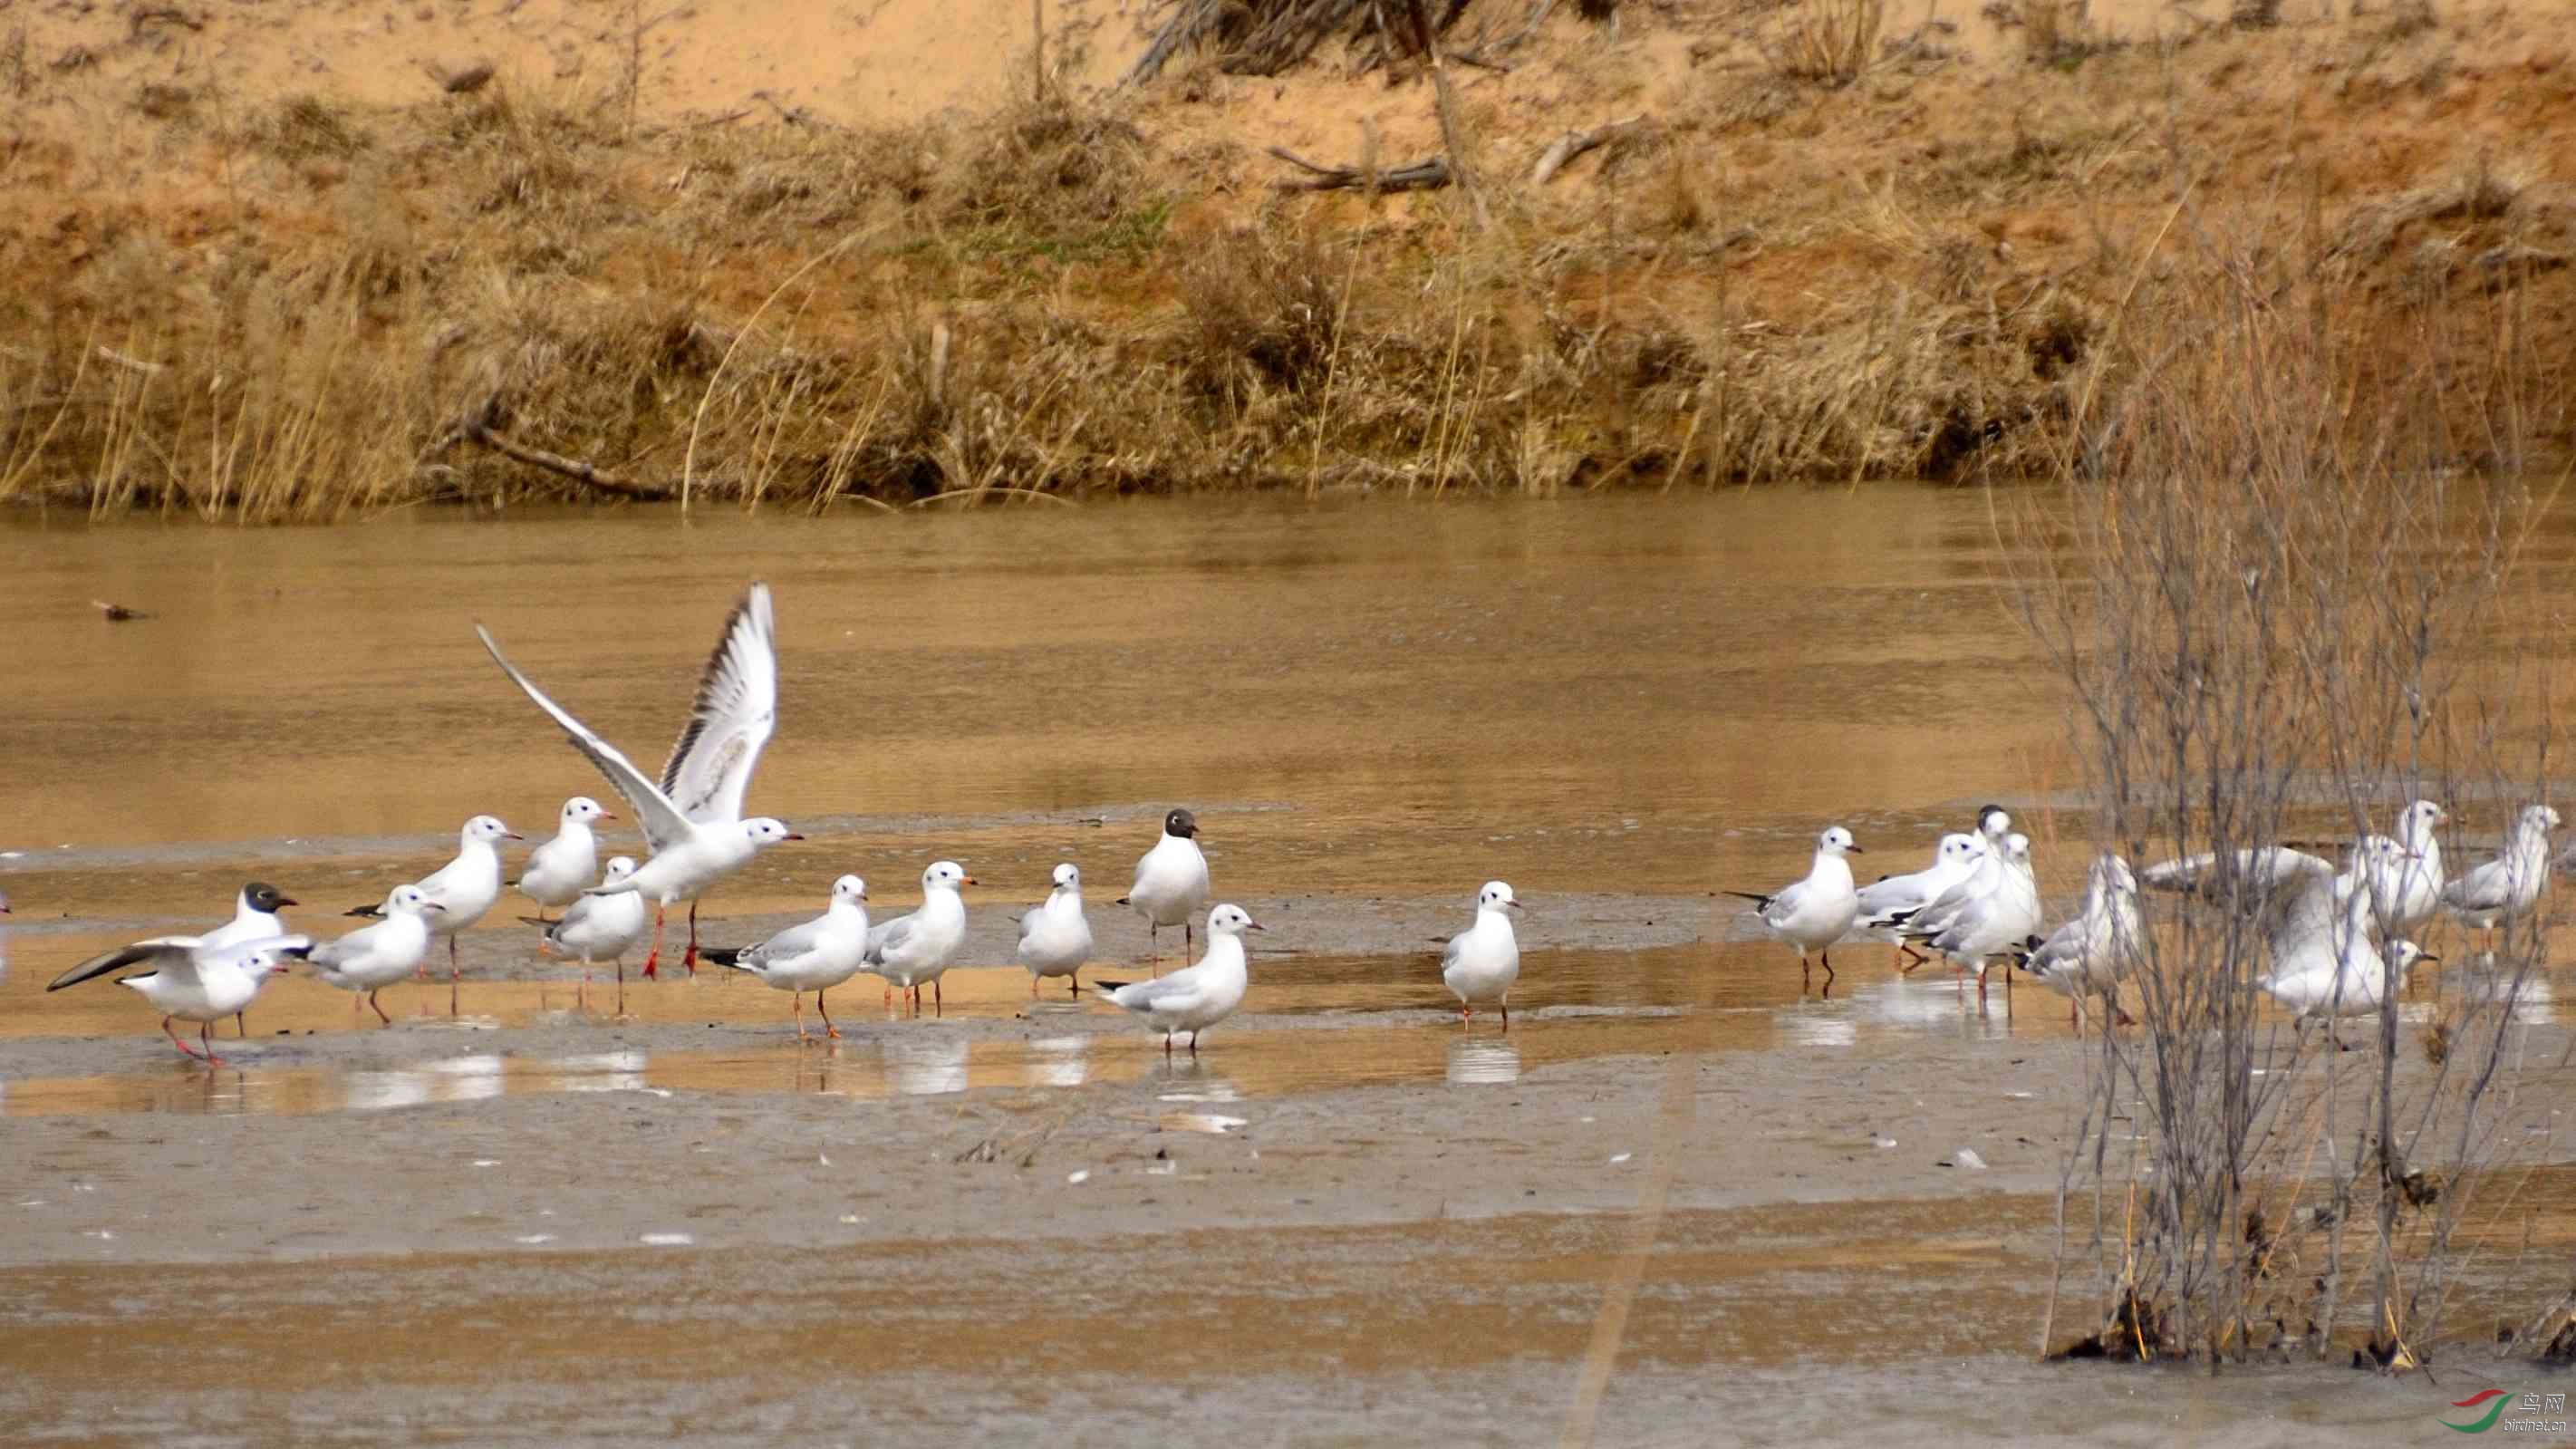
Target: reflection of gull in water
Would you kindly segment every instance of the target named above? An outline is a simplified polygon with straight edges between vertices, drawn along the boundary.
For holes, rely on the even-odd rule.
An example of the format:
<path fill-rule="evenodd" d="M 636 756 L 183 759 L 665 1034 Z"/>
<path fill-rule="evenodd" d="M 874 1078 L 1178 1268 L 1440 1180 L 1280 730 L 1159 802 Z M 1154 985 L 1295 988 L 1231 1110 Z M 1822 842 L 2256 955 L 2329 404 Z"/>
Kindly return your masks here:
<path fill-rule="evenodd" d="M 353 1072 L 347 1076 L 344 1106 L 350 1110 L 376 1110 L 440 1102 L 482 1101 L 503 1094 L 503 1060 L 499 1055 L 485 1054 L 434 1062 L 412 1070 Z"/>
<path fill-rule="evenodd" d="M 1794 1046 L 1812 1048 L 1839 1048 L 1853 1045 L 1857 1036 L 1856 1024 L 1846 1018 L 1814 1018 L 1789 1015 L 1785 1021 L 1787 1042 Z"/>
<path fill-rule="evenodd" d="M 430 1079 L 427 1073 L 415 1071 L 368 1071 L 349 1073 L 345 1081 L 344 1109 L 356 1111 L 374 1111 L 422 1104 L 430 1100 Z"/>
<path fill-rule="evenodd" d="M 1448 1044 L 1445 1077 L 1450 1085 L 1510 1084 L 1517 1081 L 1522 1070 L 1518 1047 L 1499 1035 L 1453 1037 Z"/>
<path fill-rule="evenodd" d="M 1023 1068 L 1023 1083 L 1033 1087 L 1079 1087 L 1088 1079 L 1087 1051 L 1091 1041 L 1088 1037 L 1041 1038 L 1029 1043 L 1030 1058 Z"/>
<path fill-rule="evenodd" d="M 916 1039 L 898 1039 L 887 1042 L 882 1050 L 889 1089 L 899 1095 L 926 1095 L 964 1092 L 968 1085 L 968 1045 L 963 1039 L 945 1040 L 927 1037 Z"/>
<path fill-rule="evenodd" d="M 544 1064 L 550 1071 L 548 1086 L 554 1090 L 570 1092 L 636 1091 L 646 1089 L 645 1073 L 647 1054 L 639 1049 L 597 1054 L 569 1056 L 550 1060 Z"/>

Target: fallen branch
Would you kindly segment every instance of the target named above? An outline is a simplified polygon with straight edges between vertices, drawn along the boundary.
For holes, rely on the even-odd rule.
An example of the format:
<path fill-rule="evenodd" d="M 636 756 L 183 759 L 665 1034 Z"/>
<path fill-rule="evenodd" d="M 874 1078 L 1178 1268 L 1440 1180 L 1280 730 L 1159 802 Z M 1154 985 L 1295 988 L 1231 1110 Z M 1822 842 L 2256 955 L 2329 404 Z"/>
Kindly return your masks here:
<path fill-rule="evenodd" d="M 669 485 L 641 483 L 601 469 L 592 464 L 514 441 L 476 418 L 460 424 L 452 436 L 485 446 L 515 461 L 576 480 L 592 490 L 636 501 L 667 501 L 677 496 L 677 489 Z"/>
<path fill-rule="evenodd" d="M 1371 188 L 1382 191 L 1443 188 L 1451 184 L 1455 178 L 1446 158 L 1438 156 L 1373 173 L 1367 168 L 1343 166 L 1324 166 L 1304 159 L 1278 145 L 1267 148 L 1270 155 L 1313 174 L 1314 180 L 1285 179 L 1274 184 L 1281 191 L 1315 191 Z"/>
<path fill-rule="evenodd" d="M 1643 112 L 1584 132 L 1569 131 L 1552 143 L 1539 158 L 1532 173 L 1531 186 L 1543 186 L 1568 163 L 1643 124 L 1648 119 Z"/>

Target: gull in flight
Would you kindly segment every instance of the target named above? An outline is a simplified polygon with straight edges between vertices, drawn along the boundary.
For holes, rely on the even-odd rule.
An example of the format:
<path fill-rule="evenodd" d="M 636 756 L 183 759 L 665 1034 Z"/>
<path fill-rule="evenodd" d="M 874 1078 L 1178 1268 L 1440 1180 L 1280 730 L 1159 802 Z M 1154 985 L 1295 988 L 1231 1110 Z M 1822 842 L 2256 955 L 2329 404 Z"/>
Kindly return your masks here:
<path fill-rule="evenodd" d="M 353 1019 L 362 1005 L 373 1009 L 386 1027 L 392 1023 L 378 1000 L 377 992 L 417 970 L 426 958 L 434 932 L 430 919 L 444 910 L 419 885 L 401 885 L 390 892 L 379 913 L 384 918 L 329 942 L 313 946 L 304 956 L 328 985 L 352 992 Z"/>
<path fill-rule="evenodd" d="M 1220 904 L 1208 913 L 1209 945 L 1202 960 L 1162 978 L 1129 983 L 1095 980 L 1091 988 L 1095 994 L 1139 1018 L 1148 1029 L 1163 1033 L 1166 1057 L 1172 1053 L 1174 1033 L 1189 1032 L 1191 1055 L 1196 1056 L 1202 1031 L 1237 1011 L 1248 989 L 1248 966 L 1243 932 L 1266 930 L 1237 905 Z"/>
<path fill-rule="evenodd" d="M 898 986 L 907 992 L 913 1009 L 918 1010 L 920 986 L 927 984 L 933 988 L 935 1009 L 945 1005 L 939 994 L 939 980 L 961 950 L 966 936 L 966 914 L 958 887 L 978 883 L 953 861 L 936 861 L 922 875 L 923 902 L 914 912 L 880 923 L 867 933 L 864 966 L 887 981 L 887 1002 Z"/>
<path fill-rule="evenodd" d="M 2450 881 L 2440 892 L 2441 904 L 2465 925 L 2487 933 L 2495 931 L 2530 913 L 2548 887 L 2550 834 L 2562 821 L 2554 808 L 2536 804 L 2525 807 L 2517 817 L 2500 855 Z"/>
<path fill-rule="evenodd" d="M 504 874 L 499 841 L 522 839 L 495 816 L 479 815 L 468 820 L 461 829 L 458 854 L 442 868 L 415 883 L 427 899 L 441 908 L 429 918 L 431 934 L 447 938 L 451 963 L 451 1017 L 457 1014 L 461 973 L 456 936 L 480 920 L 500 898 Z M 345 912 L 352 916 L 373 917 L 382 913 L 380 905 L 366 905 Z"/>
<path fill-rule="evenodd" d="M 1045 902 L 1025 912 L 1021 917 L 1015 958 L 1031 973 L 1030 996 L 1036 999 L 1040 977 L 1068 977 L 1068 995 L 1079 995 L 1078 971 L 1091 957 L 1094 946 L 1092 931 L 1084 911 L 1079 870 L 1072 862 L 1063 862 L 1054 867 L 1051 892 Z"/>
<path fill-rule="evenodd" d="M 1797 948 L 1802 965 L 1802 997 L 1811 979 L 1808 952 L 1817 950 L 1827 973 L 1823 994 L 1828 997 L 1835 978 L 1828 948 L 1851 928 L 1858 911 L 1858 896 L 1846 855 L 1864 853 L 1848 830 L 1836 825 L 1821 833 L 1808 876 L 1769 895 L 1729 890 L 1726 894 L 1753 902 L 1767 932 Z"/>
<path fill-rule="evenodd" d="M 780 932 L 756 946 L 739 950 L 711 948 L 704 954 L 710 962 L 750 972 L 774 989 L 790 990 L 798 1040 L 808 1039 L 801 1015 L 802 993 L 813 991 L 828 1040 L 840 1037 L 824 1006 L 824 992 L 854 976 L 862 967 L 870 933 L 864 880 L 856 875 L 843 875 L 835 883 L 824 915 Z"/>
<path fill-rule="evenodd" d="M 625 1017 L 623 957 L 642 939 L 646 929 L 646 901 L 633 891 L 602 895 L 579 895 L 552 924 L 536 918 L 522 918 L 523 922 L 546 927 L 541 949 L 579 958 L 584 969 L 578 1004 L 587 1011 L 587 990 L 593 965 L 603 958 L 614 962 L 617 974 L 616 1015 Z M 632 857 L 621 855 L 610 859 L 602 884 L 615 884 L 630 878 L 638 868 Z"/>
<path fill-rule="evenodd" d="M 1131 906 L 1148 920 L 1150 949 L 1158 957 L 1159 929 L 1180 925 L 1185 933 L 1184 964 L 1193 946 L 1190 923 L 1195 913 L 1206 905 L 1211 895 L 1209 868 L 1197 839 L 1199 832 L 1193 812 L 1175 808 L 1165 816 L 1163 832 L 1154 846 L 1138 860 L 1132 890 L 1117 903 Z"/>
<path fill-rule="evenodd" d="M 576 796 L 566 801 L 560 811 L 558 833 L 533 849 L 515 887 L 538 905 L 540 923 L 544 920 L 545 908 L 567 908 L 592 883 L 598 867 L 598 842 L 592 823 L 617 818 L 588 796 Z"/>
<path fill-rule="evenodd" d="M 2085 998 L 2099 994 L 2109 1002 L 2115 1021 L 2126 1020 L 2117 1003 L 2118 983 L 2128 975 L 2143 943 L 2143 925 L 2137 902 L 2138 883 L 2130 865 L 2117 854 L 2106 853 L 2097 858 L 2088 875 L 2087 889 L 2079 913 L 2044 939 L 2033 936 L 2011 955 L 2015 964 L 2070 1000 L 2070 1023 L 2081 1031 Z"/>
<path fill-rule="evenodd" d="M 632 876 L 588 888 L 589 896 L 632 892 L 655 902 L 653 942 L 643 973 L 654 978 L 669 905 L 689 901 L 690 940 L 682 961 L 694 976 L 698 942 L 696 920 L 699 895 L 770 845 L 803 838 L 775 819 L 742 817 L 744 795 L 761 752 L 774 730 L 778 678 L 771 593 L 764 583 L 754 583 L 726 620 L 722 638 L 704 668 L 690 714 L 657 785 L 610 744 L 543 693 L 504 657 L 490 632 L 478 624 L 476 632 L 503 672 L 565 731 L 571 744 L 594 764 L 633 808 L 653 854 Z"/>
<path fill-rule="evenodd" d="M 1515 930 L 1507 911 L 1524 909 L 1508 883 L 1494 879 L 1480 888 L 1474 924 L 1445 943 L 1442 964 L 1442 982 L 1460 999 L 1462 1028 L 1471 1022 L 1474 1003 L 1491 1001 L 1498 1006 L 1504 1030 L 1508 1030 L 1508 992 L 1517 980 L 1520 962 Z"/>
<path fill-rule="evenodd" d="M 66 971 L 46 987 L 50 993 L 129 966 L 144 965 L 150 969 L 117 979 L 163 1012 L 162 1028 L 182 1053 L 212 1065 L 223 1064 L 212 1048 L 211 1023 L 243 1012 L 269 976 L 282 971 L 311 944 L 309 936 L 284 935 L 209 948 L 200 937 L 178 936 L 145 939 L 92 959 Z M 191 1048 L 170 1026 L 174 1019 L 199 1023 L 202 1052 Z"/>

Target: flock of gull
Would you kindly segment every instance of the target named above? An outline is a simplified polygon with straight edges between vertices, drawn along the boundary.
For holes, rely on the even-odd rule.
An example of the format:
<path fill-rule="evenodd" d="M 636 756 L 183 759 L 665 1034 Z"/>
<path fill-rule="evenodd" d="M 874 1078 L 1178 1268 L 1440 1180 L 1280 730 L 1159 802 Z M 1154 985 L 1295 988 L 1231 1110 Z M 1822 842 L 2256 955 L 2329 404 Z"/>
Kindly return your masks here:
<path fill-rule="evenodd" d="M 804 1039 L 803 996 L 812 993 L 825 1037 L 837 1037 L 823 994 L 864 972 L 881 976 L 887 1003 L 901 990 L 916 1010 L 962 953 L 968 929 L 961 889 L 978 883 L 953 860 L 935 861 L 921 873 L 922 904 L 909 914 L 872 922 L 864 879 L 841 875 L 822 914 L 745 949 L 701 948 L 696 922 L 700 897 L 773 845 L 803 838 L 778 819 L 742 814 L 751 775 L 774 729 L 779 676 L 770 590 L 756 582 L 735 607 L 702 674 L 688 719 L 658 781 L 536 686 L 477 628 L 496 664 L 605 777 L 642 827 L 648 857 L 600 860 L 596 824 L 618 818 L 586 795 L 565 801 L 554 834 L 531 850 L 515 882 L 508 882 L 502 843 L 522 838 L 491 814 L 468 819 L 451 862 L 349 914 L 374 919 L 333 941 L 289 931 L 279 912 L 298 903 L 264 882 L 243 887 L 232 920 L 206 933 L 142 939 L 71 968 L 48 985 L 54 991 L 113 973 L 163 1013 L 162 1029 L 182 1052 L 214 1063 L 213 1023 L 244 1013 L 266 981 L 300 963 L 390 1024 L 377 993 L 427 968 L 444 940 L 453 1015 L 461 972 L 456 938 L 499 905 L 508 883 L 537 906 L 543 951 L 582 963 L 584 1004 L 595 967 L 615 966 L 618 1014 L 625 1014 L 625 958 L 650 937 L 642 975 L 657 975 L 670 907 L 688 904 L 687 970 L 706 959 L 789 993 L 798 1037 Z M 2420 800 L 2399 814 L 2396 836 L 2363 839 L 2344 869 L 2287 845 L 2168 861 L 2139 872 L 2111 853 L 2095 860 L 2077 913 L 2047 933 L 2027 839 L 1999 806 L 1980 809 L 1974 830 L 1942 836 L 1927 868 L 1859 885 L 1848 860 L 1862 849 L 1841 825 L 1822 832 L 1807 876 L 1771 894 L 1744 893 L 1767 933 L 1797 948 L 1806 986 L 1811 951 L 1834 984 L 1830 947 L 1856 937 L 1893 944 L 1900 973 L 1941 955 L 1979 985 L 1999 962 L 2031 973 L 2068 998 L 2078 1026 L 2088 997 L 2111 1002 L 2143 952 L 2140 887 L 2190 891 L 2258 914 L 2271 966 L 2257 984 L 2304 1020 L 2376 1012 L 2424 955 L 2407 935 L 2443 908 L 2474 928 L 2496 929 L 2533 911 L 2547 883 L 2556 811 L 2539 804 L 2522 810 L 2498 859 L 2447 877 L 2435 829 L 2448 818 L 2440 805 Z M 1184 966 L 1170 974 L 1088 988 L 1162 1036 L 1166 1053 L 1233 1014 L 1249 987 L 1245 934 L 1265 929 L 1239 906 L 1215 902 L 1193 812 L 1172 809 L 1120 902 L 1144 917 L 1157 957 L 1162 928 L 1183 929 Z M 1492 1004 L 1509 1028 L 1508 996 L 1520 972 L 1512 887 L 1494 880 L 1479 891 L 1473 925 L 1447 940 L 1440 971 L 1465 1020 Z M 1021 916 L 1016 954 L 1031 982 L 1060 977 L 1077 997 L 1095 946 L 1076 865 L 1057 864 L 1047 900 Z M 171 1025 L 179 1020 L 199 1026 L 194 1048 Z M 1205 952 L 1188 961 L 1203 920 Z"/>
<path fill-rule="evenodd" d="M 487 630 L 476 630 L 493 659 L 605 777 L 634 812 L 650 850 L 644 862 L 615 855 L 600 869 L 596 823 L 617 818 L 589 796 L 566 800 L 554 835 L 531 850 L 514 888 L 538 906 L 543 950 L 582 962 L 584 1003 L 592 970 L 603 961 L 616 966 L 619 1014 L 624 1012 L 625 957 L 650 937 L 642 974 L 656 976 L 670 907 L 687 902 L 689 937 L 681 961 L 693 976 L 700 960 L 743 971 L 790 995 L 798 1034 L 804 1038 L 803 995 L 813 993 L 826 1037 L 839 1036 L 823 1006 L 824 993 L 865 971 L 883 977 L 887 1002 L 901 989 L 917 1010 L 925 986 L 940 1003 L 940 978 L 960 957 L 968 931 L 961 888 L 977 884 L 955 861 L 937 860 L 921 874 L 922 904 L 911 913 L 872 923 L 864 879 L 840 876 L 823 914 L 744 949 L 702 948 L 697 931 L 698 899 L 772 845 L 803 838 L 779 820 L 742 814 L 749 780 L 775 725 L 778 676 L 772 598 L 765 584 L 754 584 L 732 612 L 701 678 L 688 720 L 658 781 L 543 692 L 509 661 Z M 393 887 L 380 903 L 350 911 L 373 921 L 329 942 L 289 931 L 279 913 L 297 902 L 265 882 L 245 886 L 231 921 L 205 934 L 152 937 L 84 961 L 50 982 L 49 992 L 125 970 L 117 979 L 163 1012 L 163 1031 L 185 1053 L 214 1063 L 213 1023 L 243 1014 L 266 982 L 300 963 L 390 1024 L 377 993 L 426 970 L 440 940 L 446 943 L 452 1014 L 462 973 L 456 938 L 499 905 L 507 878 L 502 843 L 523 838 L 498 817 L 478 814 L 463 825 L 455 858 L 427 877 Z M 1200 1033 L 1235 1012 L 1249 985 L 1243 934 L 1264 929 L 1237 905 L 1215 904 L 1193 812 L 1173 809 L 1121 902 L 1143 916 L 1158 952 L 1160 929 L 1182 927 L 1185 958 L 1203 910 L 1208 942 L 1195 964 L 1141 981 L 1093 981 L 1090 990 L 1165 1037 L 1187 1032 L 1193 1053 Z M 1059 863 L 1048 899 L 1022 916 L 1016 958 L 1030 973 L 1033 998 L 1042 979 L 1062 977 L 1075 995 L 1094 948 L 1077 867 Z M 1471 930 L 1452 943 L 1452 977 L 1500 997 L 1518 968 L 1506 925 L 1497 963 L 1493 938 Z M 192 1048 L 171 1025 L 195 1022 L 200 1045 Z"/>
<path fill-rule="evenodd" d="M 2433 959 L 2409 936 L 2444 911 L 2474 930 L 2496 932 L 2536 911 L 2551 875 L 2550 835 L 2562 822 L 2553 807 L 2534 803 L 2517 813 L 2500 855 L 2459 875 L 2447 875 L 2436 829 L 2450 818 L 2441 804 L 2419 799 L 2399 813 L 2394 836 L 2368 835 L 2352 847 L 2344 869 L 2288 844 L 2188 856 L 2136 870 L 2116 853 L 2095 858 L 2077 912 L 2047 933 L 2027 840 L 1996 805 L 1980 810 L 1975 831 L 1944 835 L 1925 869 L 1859 885 L 1847 859 L 1862 849 L 1840 825 L 1822 832 L 1808 875 L 1772 894 L 1730 892 L 1752 902 L 1765 930 L 1797 949 L 1806 983 L 1811 950 L 1825 969 L 1827 994 L 1835 978 L 1828 949 L 1856 935 L 1894 944 L 1900 973 L 1940 955 L 1984 994 L 1988 969 L 2001 963 L 2030 973 L 2070 1001 L 2070 1015 L 2080 1027 L 2086 1000 L 2100 996 L 2118 1016 L 2117 990 L 2144 956 L 2148 938 L 2138 902 L 2141 887 L 2187 893 L 2250 913 L 2261 933 L 2268 968 L 2253 983 L 2303 1022 L 2372 1014 L 2404 989 L 2411 966 Z"/>

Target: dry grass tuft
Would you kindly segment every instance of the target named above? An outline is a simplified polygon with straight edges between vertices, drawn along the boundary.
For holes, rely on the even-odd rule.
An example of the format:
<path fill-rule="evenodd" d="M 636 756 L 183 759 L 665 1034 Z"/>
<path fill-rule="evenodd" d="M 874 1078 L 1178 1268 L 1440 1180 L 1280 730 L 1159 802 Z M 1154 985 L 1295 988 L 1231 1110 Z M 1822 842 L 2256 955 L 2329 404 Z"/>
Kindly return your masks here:
<path fill-rule="evenodd" d="M 1791 18 L 1774 64 L 1781 74 L 1794 79 L 1836 88 L 1858 80 L 1876 58 L 1885 16 L 1885 0 L 1803 0 Z"/>

